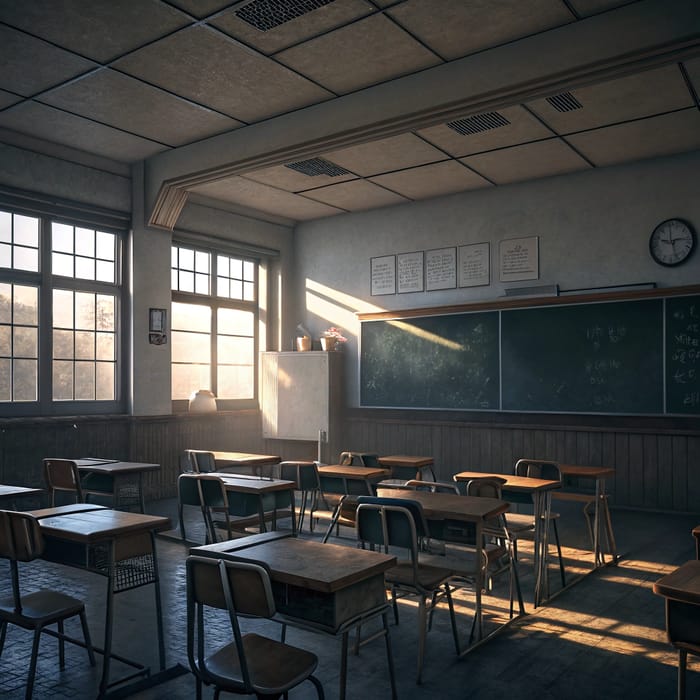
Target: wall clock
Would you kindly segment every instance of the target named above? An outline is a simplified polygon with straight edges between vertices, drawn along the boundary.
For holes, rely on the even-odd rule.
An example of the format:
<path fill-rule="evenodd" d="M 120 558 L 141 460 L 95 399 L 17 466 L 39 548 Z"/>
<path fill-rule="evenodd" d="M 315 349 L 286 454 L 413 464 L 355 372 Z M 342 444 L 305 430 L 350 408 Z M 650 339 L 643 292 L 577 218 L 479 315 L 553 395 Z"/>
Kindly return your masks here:
<path fill-rule="evenodd" d="M 652 232 L 649 242 L 649 248 L 652 258 L 658 263 L 665 266 L 675 266 L 684 262 L 691 254 L 696 244 L 695 234 L 691 226 L 684 220 L 674 218 L 661 222 Z"/>

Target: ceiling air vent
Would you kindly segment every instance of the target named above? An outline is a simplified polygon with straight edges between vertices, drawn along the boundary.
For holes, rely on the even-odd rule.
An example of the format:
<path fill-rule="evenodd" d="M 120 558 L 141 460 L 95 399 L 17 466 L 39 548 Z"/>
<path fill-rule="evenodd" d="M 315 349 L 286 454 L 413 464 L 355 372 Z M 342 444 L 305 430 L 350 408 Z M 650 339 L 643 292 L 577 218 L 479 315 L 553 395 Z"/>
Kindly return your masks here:
<path fill-rule="evenodd" d="M 260 31 L 265 32 L 329 4 L 336 0 L 254 0 L 234 12 L 237 17 Z"/>
<path fill-rule="evenodd" d="M 511 123 L 498 112 L 488 112 L 449 122 L 447 126 L 462 135 L 475 134 L 505 126 Z"/>
<path fill-rule="evenodd" d="M 285 164 L 286 167 L 308 176 L 312 177 L 322 175 L 333 177 L 350 174 L 350 171 L 322 158 L 313 158 L 311 159 Z"/>
<path fill-rule="evenodd" d="M 580 109 L 584 106 L 569 92 L 565 92 L 560 94 L 546 98 L 546 101 L 556 110 L 562 113 Z"/>

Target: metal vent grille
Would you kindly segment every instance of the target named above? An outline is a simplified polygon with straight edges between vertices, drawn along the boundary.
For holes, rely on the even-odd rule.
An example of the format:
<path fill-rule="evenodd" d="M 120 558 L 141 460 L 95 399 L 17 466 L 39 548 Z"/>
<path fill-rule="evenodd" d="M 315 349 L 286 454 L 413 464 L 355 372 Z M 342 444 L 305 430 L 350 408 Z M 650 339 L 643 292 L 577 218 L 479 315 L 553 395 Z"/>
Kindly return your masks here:
<path fill-rule="evenodd" d="M 505 126 L 511 123 L 498 112 L 488 112 L 449 122 L 447 126 L 462 135 L 475 134 Z"/>
<path fill-rule="evenodd" d="M 306 160 L 285 164 L 285 167 L 311 177 L 322 175 L 333 177 L 350 174 L 350 171 L 322 158 L 313 158 Z"/>
<path fill-rule="evenodd" d="M 336 0 L 254 0 L 248 4 L 235 11 L 237 17 L 260 31 L 265 32 L 331 3 Z"/>
<path fill-rule="evenodd" d="M 559 112 L 567 112 L 580 109 L 584 106 L 569 92 L 565 92 L 560 94 L 546 98 L 547 102 L 556 110 Z"/>

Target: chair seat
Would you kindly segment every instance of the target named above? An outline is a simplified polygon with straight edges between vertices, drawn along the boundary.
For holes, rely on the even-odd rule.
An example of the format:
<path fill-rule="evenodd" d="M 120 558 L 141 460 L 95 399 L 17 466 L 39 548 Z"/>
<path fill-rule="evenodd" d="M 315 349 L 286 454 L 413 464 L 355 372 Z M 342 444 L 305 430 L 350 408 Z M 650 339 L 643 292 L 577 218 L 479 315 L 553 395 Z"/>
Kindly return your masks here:
<path fill-rule="evenodd" d="M 253 687 L 261 695 L 274 695 L 283 693 L 301 683 L 317 667 L 318 658 L 312 653 L 254 633 L 243 635 L 243 643 L 250 676 Z M 239 687 L 243 684 L 238 653 L 234 643 L 230 643 L 220 649 L 206 659 L 207 672 L 217 677 L 217 683 L 222 689 Z"/>
<path fill-rule="evenodd" d="M 35 629 L 80 613 L 84 608 L 83 602 L 66 594 L 50 590 L 40 590 L 21 597 L 22 609 L 21 614 L 15 611 L 14 602 L 11 596 L 6 596 L 0 599 L 0 618 L 26 629 Z"/>
<path fill-rule="evenodd" d="M 427 589 L 434 589 L 440 587 L 440 585 L 451 577 L 453 573 L 451 569 L 425 564 L 421 564 L 418 568 L 418 585 Z M 397 565 L 386 571 L 385 576 L 386 583 L 397 585 L 414 587 L 413 567 L 410 562 L 399 562 Z"/>

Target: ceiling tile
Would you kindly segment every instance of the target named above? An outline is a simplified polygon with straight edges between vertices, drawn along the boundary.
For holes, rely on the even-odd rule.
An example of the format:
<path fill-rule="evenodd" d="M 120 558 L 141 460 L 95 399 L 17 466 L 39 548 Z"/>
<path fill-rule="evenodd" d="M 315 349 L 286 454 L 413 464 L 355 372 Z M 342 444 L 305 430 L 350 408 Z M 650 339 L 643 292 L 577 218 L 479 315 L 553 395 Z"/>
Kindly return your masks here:
<path fill-rule="evenodd" d="M 322 174 L 310 176 L 290 168 L 285 165 L 279 165 L 244 174 L 246 178 L 291 192 L 298 192 L 356 178 L 352 173 L 334 176 Z"/>
<path fill-rule="evenodd" d="M 393 19 L 447 60 L 458 58 L 475 52 L 547 30 L 571 22 L 575 19 L 564 3 L 557 0 L 500 0 L 496 3 L 486 0 L 467 2 L 463 0 L 441 0 L 438 4 L 417 0 L 408 1 L 386 11 Z"/>
<path fill-rule="evenodd" d="M 328 99 L 331 94 L 289 70 L 224 36 L 218 31 L 203 27 L 196 27 L 178 33 L 144 48 L 115 63 L 116 68 L 189 99 L 216 109 L 244 122 L 253 122 Z"/>
<path fill-rule="evenodd" d="M 496 184 L 503 184 L 550 176 L 590 168 L 588 164 L 561 140 L 555 138 L 475 155 L 460 159 L 467 165 Z"/>
<path fill-rule="evenodd" d="M 323 154 L 324 158 L 352 172 L 362 176 L 376 175 L 384 172 L 402 169 L 437 161 L 445 160 L 445 154 L 411 133 L 401 135 L 378 140 Z"/>
<path fill-rule="evenodd" d="M 585 17 L 602 12 L 637 1 L 638 0 L 567 0 L 580 17 Z"/>
<path fill-rule="evenodd" d="M 19 31 L 0 25 L 0 87 L 25 96 L 32 96 L 46 89 L 70 79 L 95 67 L 95 63 L 73 55 L 61 49 Z"/>
<path fill-rule="evenodd" d="M 696 59 L 686 60 L 683 64 L 690 80 L 696 95 L 700 95 L 700 58 L 694 58 Z"/>
<path fill-rule="evenodd" d="M 338 94 L 343 94 L 436 65 L 441 63 L 440 59 L 383 15 L 374 15 L 284 51 L 276 55 L 281 62 Z"/>
<path fill-rule="evenodd" d="M 19 132 L 122 162 L 130 163 L 147 158 L 166 149 L 162 145 L 111 128 L 48 106 L 32 102 L 27 102 L 10 108 L 0 113 L 0 126 Z"/>
<path fill-rule="evenodd" d="M 78 110 L 83 116 L 171 146 L 181 145 L 235 128 L 241 124 L 225 116 L 182 100 L 170 94 L 110 69 L 103 69 L 85 78 L 58 89 L 42 97 L 41 101 L 72 112 Z"/>
<path fill-rule="evenodd" d="M 265 31 L 261 31 L 237 16 L 235 7 L 211 21 L 211 24 L 266 54 L 270 54 L 318 35 L 355 20 L 372 12 L 374 8 L 365 0 L 335 0 L 329 4 L 318 8 L 302 16 Z"/>
<path fill-rule="evenodd" d="M 537 100 L 526 105 L 561 135 L 679 109 L 693 105 L 693 101 L 677 65 L 674 64 L 630 76 L 585 87 L 569 90 L 570 93 L 583 107 L 560 113 L 547 99 Z"/>
<path fill-rule="evenodd" d="M 0 109 L 3 109 L 22 100 L 22 98 L 18 96 L 0 89 Z"/>
<path fill-rule="evenodd" d="M 682 111 L 572 135 L 566 138 L 570 143 L 597 166 L 611 165 L 633 160 L 671 154 L 700 148 L 700 112 L 695 107 Z"/>
<path fill-rule="evenodd" d="M 199 18 L 204 18 L 218 11 L 231 4 L 231 0 L 170 0 L 171 3 L 186 12 Z"/>
<path fill-rule="evenodd" d="M 207 183 L 191 188 L 193 192 L 235 204 L 259 210 L 266 213 L 285 217 L 296 221 L 313 219 L 343 213 L 340 210 L 309 199 L 240 177 L 232 177 Z"/>
<path fill-rule="evenodd" d="M 403 197 L 365 180 L 355 180 L 348 182 L 334 185 L 306 192 L 304 196 L 350 211 L 361 211 L 383 206 L 404 203 L 408 201 Z"/>
<path fill-rule="evenodd" d="M 444 124 L 417 131 L 419 135 L 450 154 L 459 157 L 489 150 L 511 146 L 516 144 L 551 137 L 553 132 L 520 106 L 514 106 L 479 115 L 471 115 L 465 118 L 465 135 Z M 472 134 L 470 130 L 484 124 L 495 124 L 502 123 L 498 115 L 509 123 Z"/>
<path fill-rule="evenodd" d="M 489 182 L 456 161 L 451 160 L 446 162 L 432 164 L 370 178 L 370 180 L 410 199 L 417 200 L 490 186 Z"/>
<path fill-rule="evenodd" d="M 106 62 L 188 24 L 190 20 L 178 10 L 158 0 L 142 0 L 127 2 L 116 2 L 112 0 L 61 0 L 32 0 L 28 2 L 17 2 L 13 0 L 0 0 L 0 21 L 27 31 L 55 44 L 100 62 Z"/>

